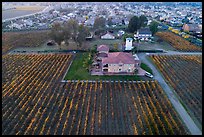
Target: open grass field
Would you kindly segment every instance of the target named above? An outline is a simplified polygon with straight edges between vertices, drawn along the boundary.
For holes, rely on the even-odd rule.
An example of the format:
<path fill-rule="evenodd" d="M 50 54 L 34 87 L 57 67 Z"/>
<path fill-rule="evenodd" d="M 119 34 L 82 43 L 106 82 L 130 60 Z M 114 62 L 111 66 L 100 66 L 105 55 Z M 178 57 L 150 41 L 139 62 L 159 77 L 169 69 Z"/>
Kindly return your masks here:
<path fill-rule="evenodd" d="M 2 20 L 16 17 L 26 15 L 35 13 L 40 11 L 44 9 L 46 7 L 44 6 L 16 6 L 15 8 L 17 9 L 14 9 L 2 11 Z"/>
<path fill-rule="evenodd" d="M 40 46 L 44 43 L 49 39 L 48 31 L 29 31 L 27 32 L 8 32 L 2 33 L 2 54 L 6 53 L 12 49 L 14 49 L 20 47 L 36 47 Z"/>
<path fill-rule="evenodd" d="M 123 43 L 122 39 L 106 40 L 100 39 L 95 39 L 91 41 L 90 44 L 93 45 L 102 45 L 103 44 L 108 45 L 112 45 L 116 43 L 121 44 Z"/>
<path fill-rule="evenodd" d="M 71 40 L 69 41 L 69 45 L 63 44 L 61 44 L 61 50 L 85 50 L 87 51 L 92 48 L 93 48 L 94 45 L 100 45 L 105 44 L 109 46 L 111 50 L 112 49 L 115 49 L 113 45 L 114 43 L 118 43 L 121 41 L 119 40 L 102 40 L 98 39 L 100 40 L 86 41 L 81 45 L 83 46 L 77 46 L 77 43 Z M 43 45 L 35 47 L 31 46 L 29 48 L 21 47 L 16 48 L 16 51 L 35 51 L 52 50 L 60 50 L 59 48 L 60 47 L 56 45 L 54 46 L 46 46 L 46 44 Z"/>
<path fill-rule="evenodd" d="M 156 41 L 160 38 L 158 36 L 154 36 L 154 41 L 156 42 L 140 42 L 139 45 L 138 50 L 155 50 L 159 49 L 168 50 L 166 51 L 171 50 L 177 50 L 168 43 L 166 41 L 158 42 Z"/>
<path fill-rule="evenodd" d="M 76 135 L 96 135 L 100 134 L 103 135 L 114 134 L 123 135 L 127 134 L 132 135 L 164 135 L 168 134 L 179 135 L 189 134 L 164 92 L 157 81 L 135 82 L 110 82 L 102 83 L 102 81 L 92 82 L 68 82 L 64 83 L 60 82 L 61 79 L 72 59 L 72 54 L 43 54 L 11 55 L 7 54 L 2 56 L 2 76 L 3 80 L 2 85 L 2 135 Z"/>
<path fill-rule="evenodd" d="M 44 6 L 15 6 L 16 10 L 22 10 L 31 11 L 29 10 L 35 11 L 39 11 L 44 9 L 46 7 Z"/>
<path fill-rule="evenodd" d="M 72 41 L 69 42 L 69 45 L 62 44 L 61 46 L 61 50 L 89 50 L 89 49 L 93 48 L 94 45 L 100 45 L 104 44 L 109 46 L 110 48 L 110 50 L 114 50 L 118 49 L 119 51 L 121 50 L 121 46 L 122 40 L 118 39 L 114 40 L 107 40 L 95 39 L 91 41 L 85 41 L 82 45 L 81 47 L 77 46 L 77 43 L 76 43 Z M 31 47 L 28 45 L 29 43 L 26 43 L 25 46 L 16 46 L 14 45 L 19 45 L 18 43 L 21 43 L 21 41 L 26 41 L 31 39 L 26 39 L 29 35 L 24 36 L 25 39 L 23 39 L 22 37 L 20 41 L 19 39 L 17 43 L 18 44 L 12 44 L 15 46 L 14 50 L 12 51 L 34 51 L 55 50 L 60 50 L 59 48 L 60 47 L 56 45 L 54 46 L 47 46 L 45 42 L 43 45 L 43 42 L 47 40 L 48 39 L 48 35 L 43 32 L 44 33 L 40 34 L 40 30 L 39 32 L 36 31 L 37 34 L 39 34 L 39 38 L 40 39 L 46 39 L 39 44 L 41 45 L 37 44 L 40 46 L 32 46 L 32 44 L 37 42 L 37 38 L 36 37 L 36 42 L 30 43 Z M 160 43 L 156 42 L 155 43 L 145 42 L 141 42 L 140 44 L 139 42 L 139 46 L 138 50 L 154 50 L 158 49 L 171 50 L 175 50 L 175 48 L 174 48 L 167 43 L 165 42 Z M 16 33 L 12 32 L 8 33 L 3 34 L 3 43 L 5 40 L 5 37 L 9 37 L 6 40 L 10 40 L 8 41 L 12 43 L 13 39 L 19 38 L 22 36 L 20 35 L 18 37 L 14 34 L 20 34 L 23 32 Z M 12 46 L 3 46 L 3 53 L 8 50 L 12 48 Z M 114 44 L 118 43 L 118 47 L 114 47 Z M 29 34 L 28 31 L 27 34 Z M 31 31 L 30 33 L 32 34 Z M 7 45 L 9 45 L 8 43 Z"/>
<path fill-rule="evenodd" d="M 173 88 L 179 97 L 181 101 L 186 107 L 191 117 L 195 119 L 202 129 L 202 76 L 202 56 L 200 55 L 162 55 L 158 56 L 154 55 L 155 56 L 151 56 L 151 58 L 158 68 L 161 71 L 165 78 L 167 83 L 169 83 Z"/>

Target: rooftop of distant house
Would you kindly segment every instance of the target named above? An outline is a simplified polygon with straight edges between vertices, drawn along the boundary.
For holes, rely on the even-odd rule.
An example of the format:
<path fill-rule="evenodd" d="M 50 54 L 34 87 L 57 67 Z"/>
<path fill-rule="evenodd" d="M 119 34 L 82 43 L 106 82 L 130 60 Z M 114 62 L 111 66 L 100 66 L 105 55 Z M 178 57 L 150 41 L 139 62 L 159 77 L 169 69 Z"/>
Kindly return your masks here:
<path fill-rule="evenodd" d="M 109 51 L 109 47 L 106 45 L 101 45 L 97 47 L 97 51 Z"/>
<path fill-rule="evenodd" d="M 149 28 L 143 28 L 139 29 L 139 34 L 151 34 L 151 32 Z"/>

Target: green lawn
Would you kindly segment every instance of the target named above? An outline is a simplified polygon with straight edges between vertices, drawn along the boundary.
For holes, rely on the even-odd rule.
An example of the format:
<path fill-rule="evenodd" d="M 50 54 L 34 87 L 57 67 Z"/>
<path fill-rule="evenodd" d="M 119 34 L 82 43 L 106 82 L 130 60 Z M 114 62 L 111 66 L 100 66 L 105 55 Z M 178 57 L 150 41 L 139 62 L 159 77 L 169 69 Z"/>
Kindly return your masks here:
<path fill-rule="evenodd" d="M 133 76 L 127 76 L 129 75 L 123 76 L 125 75 L 121 76 L 94 76 L 90 75 L 90 74 L 83 66 L 83 62 L 84 58 L 87 58 L 88 56 L 88 52 L 84 52 L 86 53 L 77 53 L 77 54 L 71 65 L 69 70 L 68 71 L 68 72 L 65 77 L 64 80 L 141 80 L 144 78 L 135 75 Z"/>
<path fill-rule="evenodd" d="M 141 68 L 148 72 L 152 74 L 152 72 L 151 68 L 148 67 L 150 66 L 145 65 L 147 64 L 141 63 Z"/>
<path fill-rule="evenodd" d="M 97 39 L 90 41 L 90 43 L 88 44 L 93 45 L 108 45 L 111 49 L 112 47 L 112 45 L 116 43 L 120 45 L 124 42 L 120 39 L 108 40 L 98 39 Z"/>
<path fill-rule="evenodd" d="M 155 37 L 155 41 L 156 42 L 151 43 L 152 42 L 140 42 L 139 45 L 138 49 L 141 50 L 154 50 L 158 49 L 169 50 L 174 50 L 176 49 L 171 46 L 171 45 L 164 41 L 160 43 L 158 41 L 157 43 L 156 40 L 159 38 L 157 36 L 153 36 Z"/>

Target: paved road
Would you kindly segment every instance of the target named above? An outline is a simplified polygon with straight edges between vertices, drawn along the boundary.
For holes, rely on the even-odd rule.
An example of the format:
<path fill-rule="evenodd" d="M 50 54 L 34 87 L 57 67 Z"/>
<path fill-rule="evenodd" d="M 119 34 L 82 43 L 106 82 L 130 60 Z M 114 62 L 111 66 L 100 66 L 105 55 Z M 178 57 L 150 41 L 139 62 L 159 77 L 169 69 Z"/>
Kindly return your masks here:
<path fill-rule="evenodd" d="M 165 53 L 149 53 L 149 55 L 154 55 L 152 54 L 157 55 L 159 54 L 160 55 L 202 55 L 202 52 L 186 52 L 172 51 L 168 51 Z"/>
<path fill-rule="evenodd" d="M 147 55 L 144 53 L 139 53 L 138 56 L 141 60 L 151 68 L 155 79 L 157 80 L 163 89 L 166 93 L 172 104 L 175 108 L 191 133 L 193 135 L 202 135 L 202 133 L 200 129 L 197 126 L 189 115 L 184 108 L 180 102 L 174 94 L 170 87 L 167 84 L 164 80 L 160 73 L 152 63 L 147 59 Z M 180 54 L 177 52 L 171 52 L 168 54 Z M 190 54 L 195 54 L 193 53 L 187 53 Z M 202 56 L 202 53 L 198 53 L 201 54 Z M 187 54 L 186 52 L 185 54 Z"/>

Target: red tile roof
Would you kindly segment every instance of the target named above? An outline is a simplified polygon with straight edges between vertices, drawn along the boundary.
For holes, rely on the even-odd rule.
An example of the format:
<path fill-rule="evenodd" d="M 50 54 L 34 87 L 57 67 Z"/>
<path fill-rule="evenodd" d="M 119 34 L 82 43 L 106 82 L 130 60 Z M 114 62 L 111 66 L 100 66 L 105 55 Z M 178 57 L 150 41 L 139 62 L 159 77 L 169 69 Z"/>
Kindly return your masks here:
<path fill-rule="evenodd" d="M 109 47 L 106 45 L 101 45 L 97 47 L 97 51 L 109 51 Z"/>
<path fill-rule="evenodd" d="M 115 52 L 111 53 L 108 53 L 108 57 L 107 58 L 103 58 L 102 61 L 103 64 L 117 64 L 121 63 L 126 64 L 135 64 L 134 56 L 130 53 L 120 52 Z"/>
<path fill-rule="evenodd" d="M 98 55 L 96 56 L 101 57 L 108 57 L 108 54 L 106 53 L 98 53 Z"/>

